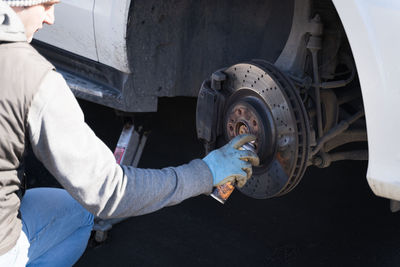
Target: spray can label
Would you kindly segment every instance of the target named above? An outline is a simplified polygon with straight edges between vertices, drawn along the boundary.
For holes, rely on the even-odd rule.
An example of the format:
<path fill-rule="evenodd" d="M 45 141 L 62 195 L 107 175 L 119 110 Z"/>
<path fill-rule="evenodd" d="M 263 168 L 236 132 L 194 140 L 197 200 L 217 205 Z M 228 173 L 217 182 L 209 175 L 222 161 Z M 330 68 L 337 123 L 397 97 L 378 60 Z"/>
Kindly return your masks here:
<path fill-rule="evenodd" d="M 213 191 L 211 195 L 212 197 L 221 203 L 224 204 L 229 197 L 231 195 L 235 188 L 234 184 L 232 182 L 228 182 L 224 184 L 216 187 Z"/>

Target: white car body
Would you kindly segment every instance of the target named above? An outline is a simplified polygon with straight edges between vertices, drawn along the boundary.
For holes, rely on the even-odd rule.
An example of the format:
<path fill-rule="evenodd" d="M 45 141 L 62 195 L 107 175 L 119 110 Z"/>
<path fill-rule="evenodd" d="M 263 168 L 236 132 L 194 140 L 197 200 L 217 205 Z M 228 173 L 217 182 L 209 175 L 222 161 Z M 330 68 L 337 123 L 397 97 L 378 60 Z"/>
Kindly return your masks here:
<path fill-rule="evenodd" d="M 400 201 L 400 144 L 399 140 L 400 124 L 399 113 L 400 91 L 397 79 L 400 77 L 400 68 L 398 63 L 400 59 L 399 49 L 400 45 L 400 37 L 396 30 L 400 28 L 400 2 L 396 0 L 333 0 L 348 37 L 356 64 L 362 91 L 367 124 L 369 152 L 369 163 L 367 177 L 370 187 L 376 195 Z"/>
<path fill-rule="evenodd" d="M 356 64 L 362 91 L 367 124 L 369 152 L 369 163 L 367 177 L 370 186 L 376 195 L 400 201 L 400 144 L 398 140 L 400 131 L 400 120 L 397 115 L 400 102 L 400 92 L 397 80 L 400 76 L 399 57 L 400 38 L 396 30 L 400 28 L 400 2 L 396 0 L 332 0 L 335 6 L 346 32 Z M 73 53 L 109 66 L 125 73 L 130 73 L 126 43 L 127 30 L 130 1 L 126 0 L 115 1 L 107 0 L 88 1 L 64 0 L 56 10 L 56 23 L 37 34 L 36 38 L 42 41 Z"/>
<path fill-rule="evenodd" d="M 50 27 L 46 25 L 45 30 L 39 31 L 34 38 L 70 52 L 101 63 L 109 66 L 126 73 L 130 73 L 127 56 L 126 37 L 130 0 L 111 1 L 109 0 L 91 0 L 87 1 L 71 0 L 65 0 L 60 3 L 55 10 L 56 23 Z"/>

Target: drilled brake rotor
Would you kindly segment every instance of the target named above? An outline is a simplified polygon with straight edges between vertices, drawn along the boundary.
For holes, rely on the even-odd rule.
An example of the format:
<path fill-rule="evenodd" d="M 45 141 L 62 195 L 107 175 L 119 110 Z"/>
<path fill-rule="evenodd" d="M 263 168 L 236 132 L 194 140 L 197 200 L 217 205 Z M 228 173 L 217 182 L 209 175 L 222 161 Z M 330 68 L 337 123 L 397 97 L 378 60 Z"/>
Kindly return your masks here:
<path fill-rule="evenodd" d="M 227 80 L 223 89 L 224 93 L 227 97 L 227 102 L 225 106 L 225 116 L 223 122 L 224 135 L 226 140 L 230 140 L 239 134 L 248 133 L 254 134 L 257 138 L 255 145 L 256 151 L 260 158 L 260 166 L 253 168 L 253 176 L 241 190 L 244 194 L 256 198 L 268 198 L 286 194 L 298 184 L 305 171 L 309 147 L 309 126 L 307 116 L 301 100 L 290 80 L 274 66 L 264 61 L 255 61 L 250 63 L 237 64 L 223 71 L 227 76 Z"/>

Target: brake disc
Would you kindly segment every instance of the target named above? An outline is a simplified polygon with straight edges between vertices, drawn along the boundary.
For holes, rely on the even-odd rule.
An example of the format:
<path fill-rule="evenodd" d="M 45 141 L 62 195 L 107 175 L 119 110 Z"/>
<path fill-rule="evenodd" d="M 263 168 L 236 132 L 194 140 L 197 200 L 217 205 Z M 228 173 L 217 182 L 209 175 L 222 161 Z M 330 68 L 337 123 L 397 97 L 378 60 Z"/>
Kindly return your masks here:
<path fill-rule="evenodd" d="M 305 171 L 309 150 L 309 126 L 308 117 L 300 97 L 291 81 L 273 65 L 263 61 L 253 61 L 255 62 L 238 64 L 228 68 L 223 72 L 228 76 L 221 92 L 225 95 L 226 99 L 223 123 L 223 132 L 227 142 L 239 134 L 248 133 L 254 134 L 257 138 L 254 145 L 260 160 L 260 166 L 253 168 L 253 176 L 240 191 L 254 198 L 267 198 L 279 196 L 288 193 L 299 183 Z"/>

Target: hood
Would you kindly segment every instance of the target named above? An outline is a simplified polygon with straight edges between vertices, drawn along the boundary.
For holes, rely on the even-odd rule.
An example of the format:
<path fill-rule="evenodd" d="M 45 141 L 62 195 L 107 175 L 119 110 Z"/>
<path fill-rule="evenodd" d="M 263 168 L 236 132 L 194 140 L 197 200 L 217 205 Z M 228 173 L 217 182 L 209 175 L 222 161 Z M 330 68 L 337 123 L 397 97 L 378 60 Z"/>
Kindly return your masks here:
<path fill-rule="evenodd" d="M 22 42 L 27 41 L 25 33 L 24 25 L 13 10 L 7 4 L 0 0 L 0 42 L 4 41 L 9 42 Z"/>

